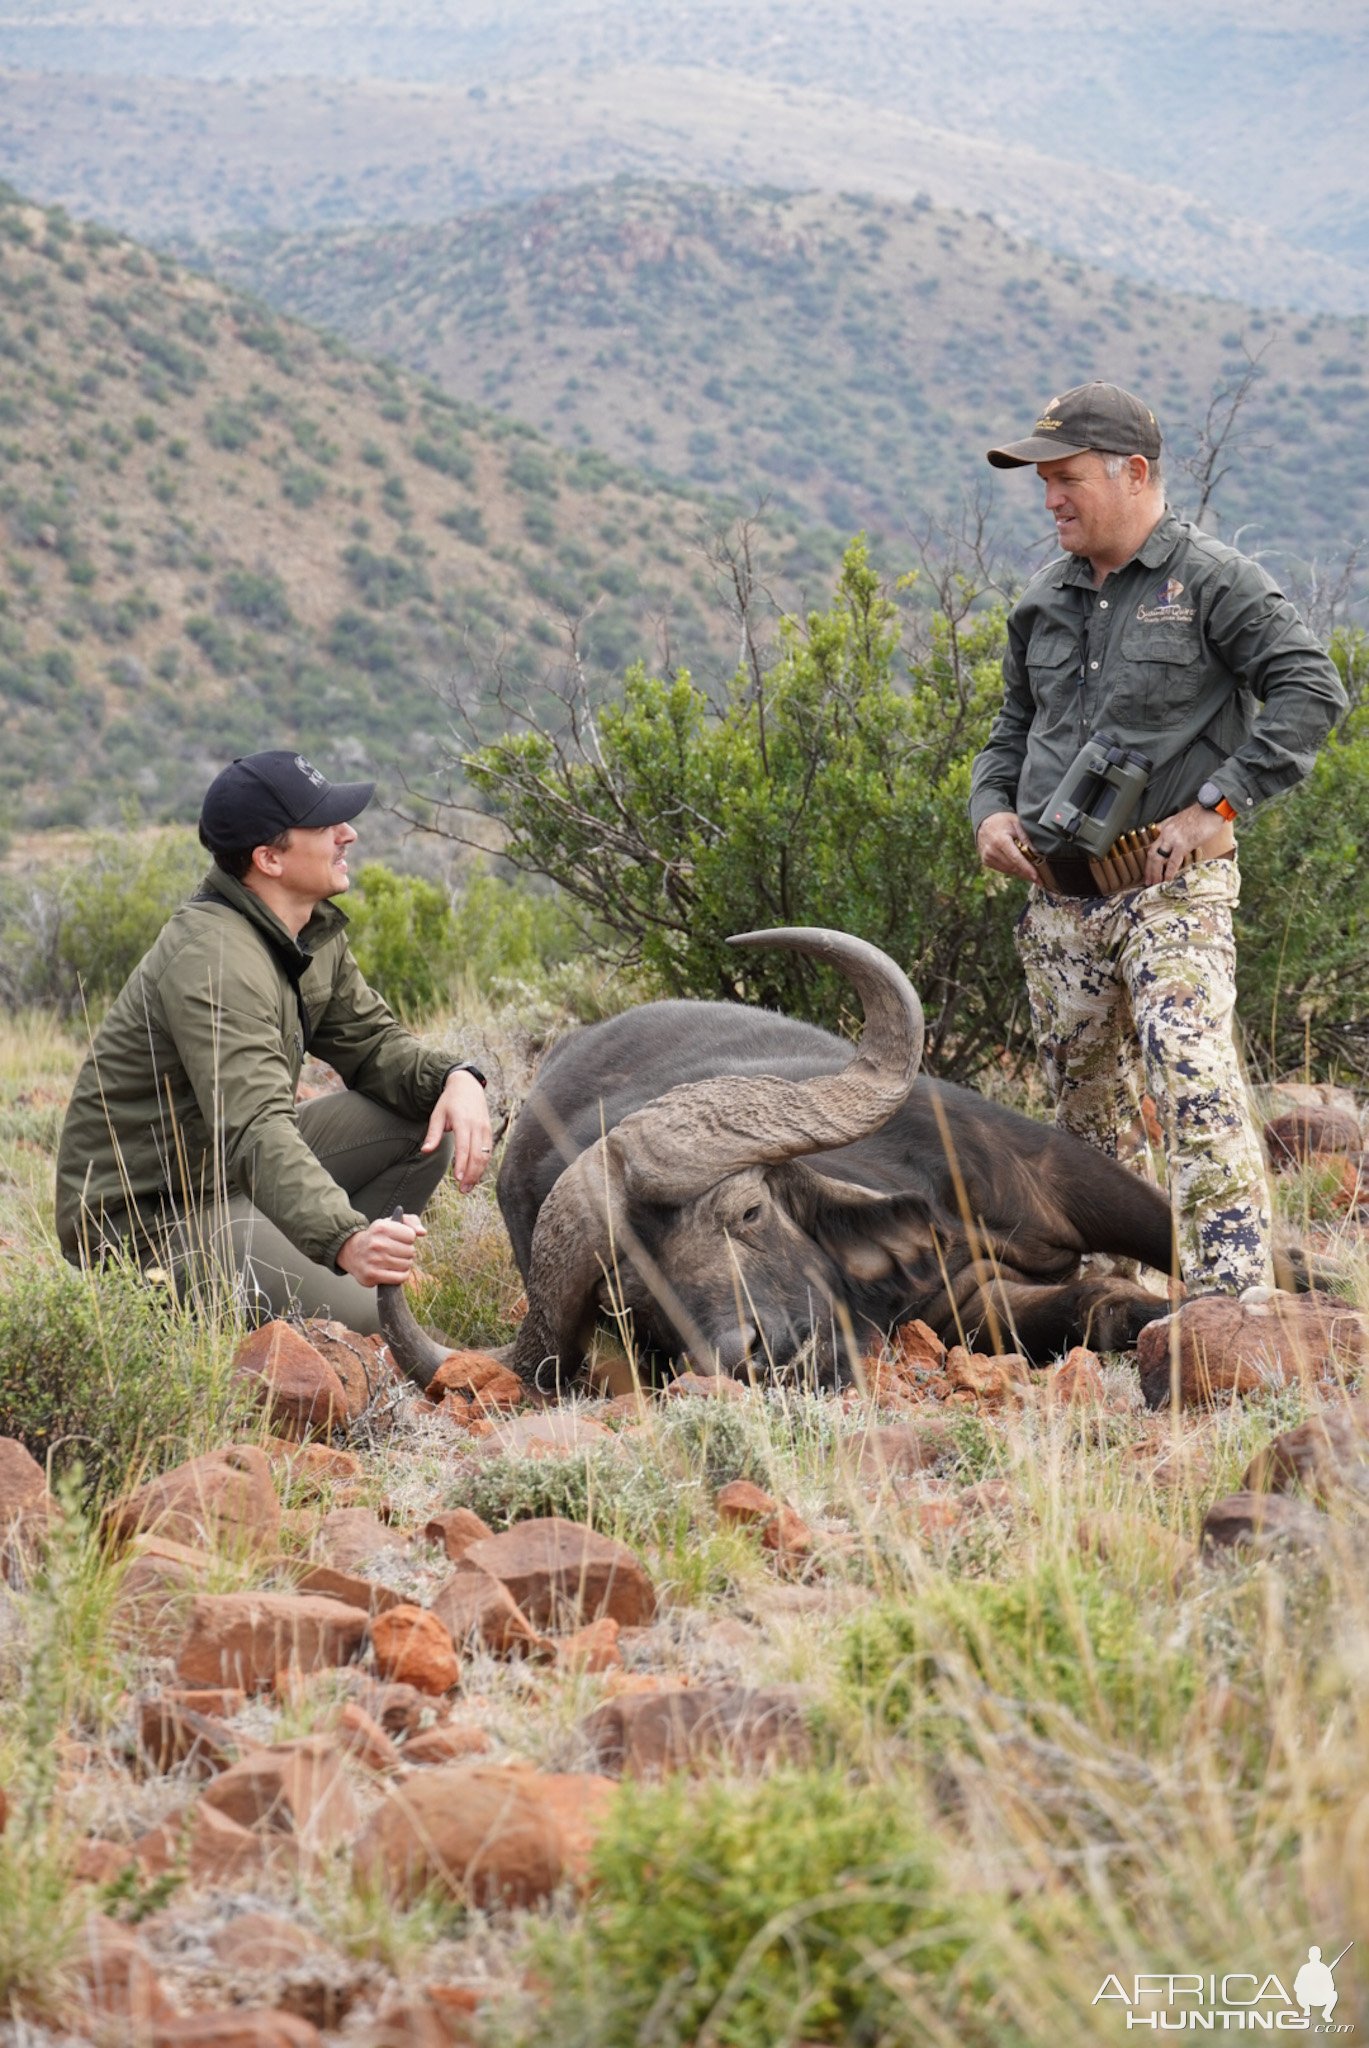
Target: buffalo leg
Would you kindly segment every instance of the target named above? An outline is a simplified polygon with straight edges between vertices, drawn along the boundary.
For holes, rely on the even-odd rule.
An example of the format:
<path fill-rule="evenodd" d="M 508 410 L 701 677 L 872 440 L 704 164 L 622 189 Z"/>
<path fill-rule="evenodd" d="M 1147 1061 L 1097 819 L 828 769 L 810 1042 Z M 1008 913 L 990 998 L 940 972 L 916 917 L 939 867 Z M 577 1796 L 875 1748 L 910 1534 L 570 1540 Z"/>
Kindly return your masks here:
<path fill-rule="evenodd" d="M 1088 1275 L 1049 1285 L 1001 1272 L 988 1281 L 977 1281 L 959 1308 L 958 1322 L 970 1346 L 1016 1349 L 1033 1364 L 1046 1364 L 1078 1343 L 1102 1351 L 1132 1350 L 1142 1327 L 1170 1313 L 1168 1302 L 1129 1282 L 1109 1276 Z M 950 1330 L 940 1333 L 950 1341 Z"/>

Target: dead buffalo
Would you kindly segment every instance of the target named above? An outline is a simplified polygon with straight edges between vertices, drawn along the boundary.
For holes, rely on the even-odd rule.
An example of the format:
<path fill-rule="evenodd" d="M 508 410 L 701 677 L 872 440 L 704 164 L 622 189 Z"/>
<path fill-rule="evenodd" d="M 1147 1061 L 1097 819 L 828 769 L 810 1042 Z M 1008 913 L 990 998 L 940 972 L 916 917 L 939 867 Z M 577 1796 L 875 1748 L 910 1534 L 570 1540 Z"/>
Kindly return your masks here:
<path fill-rule="evenodd" d="M 858 992 L 866 1018 L 859 1046 L 786 1016 L 725 1003 L 674 1001 L 649 1004 L 570 1035 L 550 1052 L 508 1141 L 497 1192 L 530 1303 L 510 1359 L 518 1373 L 545 1393 L 576 1379 L 597 1324 L 608 1317 L 644 1352 L 713 1372 L 781 1372 L 804 1360 L 830 1380 L 891 1326 L 919 1316 L 946 1338 L 1047 1360 L 1074 1342 L 1126 1349 L 1145 1323 L 1167 1312 L 1165 1300 L 1113 1275 L 1079 1270 L 1085 1253 L 1114 1254 L 1168 1274 L 1172 1263 L 1172 1221 L 1165 1196 L 1131 1171 L 1064 1134 L 955 1085 L 917 1077 L 923 1041 L 922 1006 L 891 958 L 860 939 L 823 929 L 782 929 L 737 937 L 731 944 L 799 950 L 839 967 Z M 401 1363 L 422 1382 L 443 1354 L 416 1350 L 406 1332 Z"/>

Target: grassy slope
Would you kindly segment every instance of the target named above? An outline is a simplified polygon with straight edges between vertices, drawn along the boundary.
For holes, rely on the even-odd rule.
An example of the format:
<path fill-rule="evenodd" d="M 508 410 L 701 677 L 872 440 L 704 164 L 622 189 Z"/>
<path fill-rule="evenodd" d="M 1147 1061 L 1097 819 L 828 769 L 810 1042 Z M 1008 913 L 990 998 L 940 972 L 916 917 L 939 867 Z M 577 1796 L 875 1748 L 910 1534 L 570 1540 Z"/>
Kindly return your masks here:
<path fill-rule="evenodd" d="M 1049 393 L 1096 374 L 1149 394 L 1178 456 L 1190 449 L 1212 393 L 1244 368 L 1241 336 L 1264 357 L 1220 504 L 1228 529 L 1246 526 L 1245 542 L 1295 556 L 1336 555 L 1369 525 L 1369 485 L 1357 454 L 1369 422 L 1369 388 L 1362 377 L 1365 323 L 1267 313 L 1127 282 L 1012 240 L 988 222 L 921 206 L 837 196 L 613 183 L 489 209 L 434 227 L 369 228 L 218 244 L 213 261 L 278 304 L 423 370 L 460 397 L 506 408 L 568 446 L 593 445 L 694 483 L 748 495 L 765 490 L 804 516 L 895 533 L 987 479 L 980 452 L 994 434 L 1026 428 Z M 1035 496 L 1021 483 L 1000 487 L 1004 515 L 1022 538 L 1041 527 Z"/>
<path fill-rule="evenodd" d="M 9 741 L 0 764 L 0 828 L 118 817 L 131 796 L 154 818 L 190 815 L 210 772 L 235 751 L 296 740 L 332 767 L 430 765 L 435 740 L 451 723 L 439 687 L 488 719 L 489 665 L 496 651 L 514 678 L 538 676 L 557 642 L 560 614 L 596 606 L 582 643 L 590 666 L 615 670 L 639 653 L 654 654 L 664 618 L 676 657 L 728 662 L 696 542 L 710 509 L 587 451 L 569 460 L 528 429 L 491 417 L 262 309 L 121 238 L 10 199 L 0 200 L 0 684 Z"/>

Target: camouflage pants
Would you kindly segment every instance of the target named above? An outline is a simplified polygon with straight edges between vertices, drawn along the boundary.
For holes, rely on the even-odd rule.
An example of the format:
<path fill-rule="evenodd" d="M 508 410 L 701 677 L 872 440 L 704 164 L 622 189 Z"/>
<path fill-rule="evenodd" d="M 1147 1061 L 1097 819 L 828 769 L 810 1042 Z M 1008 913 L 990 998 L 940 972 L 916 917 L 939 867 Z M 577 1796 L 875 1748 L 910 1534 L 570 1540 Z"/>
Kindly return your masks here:
<path fill-rule="evenodd" d="M 1138 1057 L 1164 1136 L 1182 1277 L 1191 1288 L 1234 1292 L 1271 1281 L 1269 1196 L 1260 1144 L 1252 1123 L 1232 1033 L 1236 981 L 1232 913 L 1240 892 L 1235 860 L 1210 860 L 1165 883 L 1101 899 L 1061 899 L 1034 888 L 1016 930 L 1041 1064 L 1054 1095 L 1057 1125 L 1115 1157 L 1121 1128 L 1135 1111 Z"/>

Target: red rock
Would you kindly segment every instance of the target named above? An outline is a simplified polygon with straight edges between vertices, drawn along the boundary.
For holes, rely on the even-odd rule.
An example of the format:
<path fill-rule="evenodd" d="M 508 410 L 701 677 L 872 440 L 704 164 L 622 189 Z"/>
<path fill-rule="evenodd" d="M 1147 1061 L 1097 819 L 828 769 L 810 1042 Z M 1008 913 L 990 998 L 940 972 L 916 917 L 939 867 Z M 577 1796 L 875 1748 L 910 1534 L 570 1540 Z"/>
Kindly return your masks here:
<path fill-rule="evenodd" d="M 341 1379 L 316 1348 L 289 1323 L 276 1319 L 249 1333 L 239 1346 L 233 1361 L 233 1371 L 254 1383 L 276 1433 L 300 1440 L 312 1435 L 324 1433 L 347 1419 L 348 1403 Z"/>
<path fill-rule="evenodd" d="M 494 1531 L 473 1510 L 460 1507 L 432 1516 L 425 1525 L 423 1533 L 428 1541 L 442 1546 L 450 1560 L 455 1561 L 461 1559 L 474 1541 L 493 1535 Z"/>
<path fill-rule="evenodd" d="M 1318 1155 L 1359 1153 L 1363 1140 L 1358 1117 L 1346 1109 L 1328 1104 L 1308 1104 L 1287 1110 L 1271 1118 L 1264 1128 L 1264 1140 L 1270 1163 L 1277 1168 L 1289 1165 L 1299 1166 Z"/>
<path fill-rule="evenodd" d="M 1369 1318 L 1328 1296 L 1275 1294 L 1255 1303 L 1218 1295 L 1194 1298 L 1170 1315 L 1143 1328 L 1136 1343 L 1141 1390 L 1150 1407 L 1163 1406 L 1170 1398 L 1173 1379 L 1181 1406 L 1210 1406 L 1234 1396 L 1291 1384 L 1311 1384 L 1328 1377 L 1339 1382 L 1369 1361 Z"/>
<path fill-rule="evenodd" d="M 267 1437 L 262 1442 L 262 1449 L 273 1464 L 286 1464 L 293 1480 L 313 1481 L 319 1485 L 348 1486 L 362 1478 L 361 1461 L 350 1452 L 317 1442 L 303 1442 L 277 1437 Z"/>
<path fill-rule="evenodd" d="M 426 1771 L 387 1793 L 361 1833 L 356 1852 L 356 1869 L 361 1882 L 380 1882 L 400 1902 L 411 1900 L 436 1883 L 477 1905 L 532 1905 L 549 1896 L 560 1880 L 563 1868 L 562 1834 L 557 1817 L 517 1773 L 477 1764 Z"/>
<path fill-rule="evenodd" d="M 337 1749 L 326 1736 L 314 1736 L 255 1750 L 214 1779 L 201 1796 L 200 1807 L 220 1813 L 242 1828 L 294 1836 L 305 1850 L 314 1853 L 328 1850 L 354 1830 L 359 1816 Z"/>
<path fill-rule="evenodd" d="M 19 1584 L 31 1569 L 57 1508 L 47 1486 L 45 1472 L 17 1439 L 0 1437 L 0 1568 Z"/>
<path fill-rule="evenodd" d="M 127 2030 L 128 2040 L 144 2036 L 153 2023 L 175 2012 L 143 1943 L 131 1930 L 98 1913 L 86 1919 L 73 1960 L 83 1982 L 78 2005 L 87 2019 L 97 2016 L 107 2029 Z"/>
<path fill-rule="evenodd" d="M 132 1855 L 148 1881 L 175 1870 L 195 1885 L 226 1885 L 257 1878 L 272 1860 L 278 1860 L 287 1848 L 294 1847 L 284 1839 L 255 1834 L 216 1810 L 199 1802 L 144 1834 L 133 1844 Z"/>
<path fill-rule="evenodd" d="M 281 1517 L 268 1460 L 255 1445 L 236 1444 L 204 1455 L 175 1468 L 114 1503 L 105 1514 L 105 1527 L 111 1536 L 126 1543 L 141 1531 L 201 1549 L 225 1546 L 247 1549 L 275 1543 Z"/>
<path fill-rule="evenodd" d="M 374 1581 L 331 1565 L 310 1565 L 284 1557 L 277 1561 L 278 1565 L 289 1572 L 298 1591 L 326 1596 L 356 1607 L 367 1613 L 379 1614 L 404 1605 L 403 1595 Z"/>
<path fill-rule="evenodd" d="M 364 1768 L 377 1774 L 389 1773 L 401 1767 L 400 1751 L 390 1737 L 355 1700 L 344 1703 L 334 1727 L 334 1735 L 339 1748 Z"/>
<path fill-rule="evenodd" d="M 314 2025 L 304 2018 L 277 2009 L 237 2007 L 219 2012 L 202 2011 L 157 2024 L 152 2033 L 151 2048 L 322 2048 L 322 2038 Z"/>
<path fill-rule="evenodd" d="M 1244 1490 L 1257 1493 L 1282 1493 L 1299 1486 L 1313 1499 L 1324 1504 L 1339 1492 L 1369 1497 L 1369 1398 L 1362 1397 L 1326 1408 L 1300 1425 L 1281 1433 L 1252 1460 L 1241 1483 Z"/>
<path fill-rule="evenodd" d="M 776 1513 L 777 1502 L 750 1480 L 738 1479 L 727 1483 L 715 1495 L 715 1505 L 719 1519 L 725 1525 L 762 1525 Z"/>
<path fill-rule="evenodd" d="M 523 1521 L 503 1533 L 473 1544 L 463 1561 L 463 1569 L 475 1567 L 500 1580 L 534 1626 L 574 1627 L 608 1613 L 625 1626 L 638 1626 L 653 1620 L 657 1603 L 651 1580 L 633 1552 L 625 1545 L 580 1524 L 556 1516 Z"/>
<path fill-rule="evenodd" d="M 491 1448 L 507 1453 L 520 1453 L 532 1456 L 562 1456 L 604 1443 L 618 1442 L 614 1432 L 575 1405 L 560 1409 L 546 1408 L 517 1415 L 496 1417 L 492 1420 L 486 1439 Z"/>
<path fill-rule="evenodd" d="M 762 1547 L 774 1553 L 780 1560 L 793 1563 L 810 1555 L 814 1547 L 814 1536 L 803 1518 L 790 1506 L 781 1504 L 762 1526 L 761 1533 Z"/>
<path fill-rule="evenodd" d="M 439 1987 L 429 1986 L 420 1990 L 397 1995 L 385 2004 L 363 2039 L 365 2048 L 466 2048 L 477 2039 L 468 2028 L 464 2012 L 451 2011 L 438 1998 Z"/>
<path fill-rule="evenodd" d="M 986 1355 L 967 1352 L 963 1346 L 955 1346 L 947 1353 L 946 1370 L 950 1401 L 955 1402 L 961 1397 L 968 1404 L 992 1408 L 1017 1405 L 1032 1387 L 1029 1367 L 1019 1354 Z"/>
<path fill-rule="evenodd" d="M 183 1635 L 191 1601 L 215 1564 L 210 1554 L 160 1537 L 143 1535 L 134 1538 L 130 1559 L 118 1579 L 112 1610 L 115 1640 L 123 1646 L 134 1646 L 146 1655 L 173 1655 Z"/>
<path fill-rule="evenodd" d="M 430 1610 L 442 1620 L 457 1646 L 476 1643 L 498 1655 L 527 1654 L 542 1649 L 543 1639 L 500 1580 L 473 1565 L 467 1556 L 430 1602 Z"/>
<path fill-rule="evenodd" d="M 396 1737 L 405 1735 L 418 1727 L 425 1712 L 430 1710 L 431 1701 L 409 1684 L 386 1683 L 369 1686 L 362 1697 L 367 1710 L 387 1734 Z"/>
<path fill-rule="evenodd" d="M 326 1951 L 326 1945 L 311 1930 L 282 1915 L 250 1910 L 239 1915 L 211 1935 L 210 1944 L 219 1960 L 231 1969 L 246 1972 L 279 1971 L 289 1969 L 313 1956 Z"/>
<path fill-rule="evenodd" d="M 405 1762 L 426 1766 L 447 1764 L 459 1759 L 488 1752 L 490 1745 L 489 1733 L 477 1726 L 448 1723 L 412 1734 L 404 1743 L 401 1754 Z"/>
<path fill-rule="evenodd" d="M 703 1375 L 693 1372 L 675 1375 L 661 1390 L 666 1398 L 708 1398 L 738 1401 L 751 1398 L 752 1389 L 745 1383 L 728 1375 Z"/>
<path fill-rule="evenodd" d="M 396 1371 L 383 1338 L 354 1332 L 338 1320 L 305 1320 L 302 1327 L 305 1338 L 333 1369 L 342 1385 L 346 1404 L 346 1420 L 355 1421 L 363 1415 L 377 1396 L 395 1383 Z"/>
<path fill-rule="evenodd" d="M 455 1350 L 444 1359 L 426 1390 L 428 1399 L 438 1403 L 449 1391 L 473 1402 L 476 1407 L 489 1411 L 516 1408 L 526 1399 L 526 1387 L 516 1374 L 487 1353 L 475 1350 Z"/>
<path fill-rule="evenodd" d="M 610 1616 L 604 1615 L 575 1633 L 559 1638 L 556 1644 L 556 1663 L 564 1669 L 595 1673 L 621 1669 L 623 1661 L 619 1645 L 619 1623 Z"/>
<path fill-rule="evenodd" d="M 953 1418 L 940 1412 L 932 1412 L 908 1421 L 862 1432 L 845 1440 L 848 1447 L 856 1453 L 859 1477 L 868 1481 L 904 1472 L 930 1470 L 957 1452 L 956 1424 Z"/>
<path fill-rule="evenodd" d="M 346 1664 L 360 1654 L 367 1632 L 366 1617 L 357 1609 L 317 1595 L 253 1593 L 198 1596 L 193 1600 L 185 1635 L 177 1656 L 177 1675 L 183 1684 L 234 1684 L 252 1692 L 272 1686 L 280 1669 L 292 1667 L 308 1671 Z"/>
<path fill-rule="evenodd" d="M 409 1548 L 409 1539 L 406 1534 L 383 1521 L 372 1509 L 363 1507 L 345 1507 L 330 1511 L 320 1520 L 317 1543 L 329 1565 L 346 1572 L 354 1572 L 369 1559 L 384 1552 Z"/>
<path fill-rule="evenodd" d="M 528 1782 L 535 1785 L 537 1796 L 555 1817 L 560 1829 L 562 1855 L 565 1872 L 582 1892 L 588 1887 L 593 1849 L 605 1825 L 619 1784 L 613 1778 L 593 1773 L 539 1773 Z"/>
<path fill-rule="evenodd" d="M 421 1692 L 440 1696 L 460 1684 L 461 1670 L 450 1631 L 438 1614 L 406 1603 L 374 1618 L 371 1629 L 371 1648 L 376 1667 L 383 1678 L 412 1685 Z"/>
<path fill-rule="evenodd" d="M 245 1706 L 247 1695 L 241 1688 L 165 1688 L 161 1694 L 162 1699 L 193 1712 L 229 1720 Z"/>
<path fill-rule="evenodd" d="M 153 1772 L 162 1773 L 183 1766 L 195 1777 L 208 1778 L 234 1762 L 243 1744 L 219 1719 L 192 1710 L 162 1696 L 143 1700 L 138 1707 L 138 1740 L 140 1752 Z"/>
<path fill-rule="evenodd" d="M 943 1498 L 930 1498 L 916 1501 L 914 1509 L 920 1533 L 930 1539 L 939 1538 L 958 1526 L 965 1512 L 958 1500 Z"/>
<path fill-rule="evenodd" d="M 776 1763 L 803 1764 L 811 1759 L 812 1747 L 805 1716 L 803 1695 L 792 1686 L 756 1689 L 734 1686 L 701 1686 L 640 1695 L 620 1695 L 591 1712 L 581 1727 L 591 1753 L 604 1772 L 652 1779 L 676 1771 L 704 1772 L 723 1765 L 736 1770 L 754 1770 Z"/>
<path fill-rule="evenodd" d="M 1069 1352 L 1063 1362 L 1051 1371 L 1043 1384 L 1048 1400 L 1057 1405 L 1075 1405 L 1102 1406 L 1106 1398 L 1098 1355 L 1084 1346 L 1075 1346 Z"/>
<path fill-rule="evenodd" d="M 893 1333 L 889 1341 L 890 1349 L 897 1363 L 905 1368 L 923 1371 L 938 1371 L 944 1366 L 947 1355 L 947 1346 L 925 1322 L 916 1319 L 901 1324 Z"/>
<path fill-rule="evenodd" d="M 1261 1553 L 1288 1550 L 1320 1550 L 1327 1540 L 1329 1525 L 1324 1515 L 1307 1503 L 1289 1495 L 1240 1492 L 1213 1503 L 1205 1516 L 1201 1533 L 1201 1551 L 1206 1560 L 1230 1548 L 1247 1547 Z"/>

